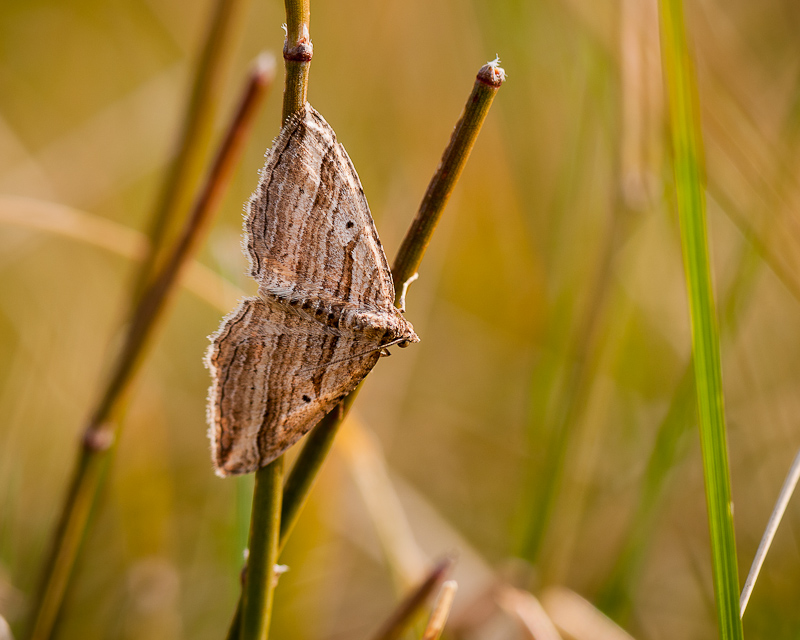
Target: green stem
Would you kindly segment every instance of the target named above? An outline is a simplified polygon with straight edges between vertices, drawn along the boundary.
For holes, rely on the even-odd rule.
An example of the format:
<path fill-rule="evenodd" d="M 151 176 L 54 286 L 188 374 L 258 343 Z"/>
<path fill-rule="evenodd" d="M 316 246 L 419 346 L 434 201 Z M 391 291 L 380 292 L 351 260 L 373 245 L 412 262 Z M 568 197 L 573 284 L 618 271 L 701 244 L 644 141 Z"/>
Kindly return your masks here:
<path fill-rule="evenodd" d="M 212 15 L 203 49 L 197 63 L 192 91 L 183 120 L 183 127 L 177 146 L 177 150 L 163 185 L 148 234 L 150 241 L 148 253 L 138 272 L 135 291 L 137 297 L 143 292 L 148 280 L 157 269 L 157 263 L 164 258 L 168 229 L 179 214 L 188 209 L 200 179 L 210 146 L 216 113 L 221 99 L 245 15 L 250 0 L 219 0 Z"/>
<path fill-rule="evenodd" d="M 254 499 L 248 548 L 249 558 L 246 569 L 246 577 L 242 593 L 228 631 L 228 639 L 264 640 L 268 637 L 270 616 L 274 586 L 272 578 L 274 563 L 277 559 L 277 545 L 282 533 L 281 498 L 267 502 L 262 507 L 274 510 L 265 515 L 256 511 L 259 504 L 255 496 L 265 495 L 272 491 L 274 485 L 281 486 L 284 462 L 282 457 L 256 472 L 254 481 Z M 286 0 L 286 36 L 283 53 L 286 73 L 282 113 L 282 121 L 305 106 L 310 64 L 313 53 L 309 30 L 310 10 L 309 0 Z M 297 512 L 305 499 L 302 495 L 297 504 L 290 502 L 294 511 L 287 522 L 295 523 Z M 272 564 L 252 564 L 253 557 L 272 559 Z M 314 471 L 304 489 L 307 493 L 313 480 Z M 322 457 L 330 446 L 327 442 Z M 315 463 L 318 470 L 321 459 Z"/>
<path fill-rule="evenodd" d="M 201 194 L 179 240 L 174 246 L 163 267 L 144 291 L 127 330 L 123 346 L 116 359 L 107 383 L 85 430 L 79 458 L 62 511 L 51 555 L 44 568 L 41 586 L 33 616 L 31 639 L 42 640 L 51 637 L 77 555 L 87 527 L 91 510 L 102 483 L 103 471 L 118 433 L 119 414 L 131 382 L 143 359 L 145 348 L 164 313 L 182 269 L 198 244 L 219 202 L 241 153 L 257 109 L 273 76 L 273 66 L 262 60 L 250 79 L 238 111 L 231 125 Z"/>
<path fill-rule="evenodd" d="M 739 590 L 728 459 L 718 332 L 709 263 L 702 158 L 703 151 L 696 84 L 685 29 L 681 0 L 660 0 L 662 60 L 668 96 L 674 159 L 673 164 L 691 322 L 694 369 L 711 543 L 714 585 L 720 634 L 723 639 L 740 640 L 743 636 L 739 610 Z"/>
<path fill-rule="evenodd" d="M 281 506 L 280 526 L 278 548 L 282 551 L 309 495 L 320 468 L 332 445 L 336 434 L 354 401 L 360 387 L 349 395 L 320 421 L 309 435 L 284 484 Z M 242 598 L 240 598 L 227 636 L 228 640 L 235 640 L 239 639 L 242 604 Z"/>
<path fill-rule="evenodd" d="M 274 568 L 279 552 L 278 548 L 282 494 L 282 485 L 284 458 L 282 456 L 256 472 L 251 517 L 248 560 L 242 597 L 240 640 L 262 640 L 268 637 L 274 590 L 275 573 Z"/>
<path fill-rule="evenodd" d="M 307 101 L 307 86 L 311 60 L 313 56 L 313 46 L 311 42 L 309 31 L 310 9 L 309 0 L 285 0 L 287 20 L 287 36 L 285 40 L 283 53 L 286 71 L 283 107 L 283 119 L 302 109 Z"/>

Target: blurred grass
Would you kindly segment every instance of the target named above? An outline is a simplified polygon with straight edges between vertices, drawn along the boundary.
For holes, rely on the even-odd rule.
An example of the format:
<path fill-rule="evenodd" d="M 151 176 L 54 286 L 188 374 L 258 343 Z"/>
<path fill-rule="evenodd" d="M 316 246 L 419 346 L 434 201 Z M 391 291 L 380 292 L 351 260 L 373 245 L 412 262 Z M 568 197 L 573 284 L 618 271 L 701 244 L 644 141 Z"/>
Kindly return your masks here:
<path fill-rule="evenodd" d="M 672 160 L 692 331 L 692 356 L 712 554 L 712 565 L 719 634 L 724 639 L 741 639 L 743 635 L 739 605 L 739 585 L 732 502 L 718 325 L 709 261 L 709 242 L 706 218 L 704 152 L 700 120 L 699 98 L 694 70 L 693 56 L 686 29 L 682 0 L 659 0 L 662 47 L 662 66 L 666 80 L 673 151 Z"/>
<path fill-rule="evenodd" d="M 576 0 L 496 3 L 485 1 L 358 5 L 347 0 L 311 6 L 315 53 L 309 99 L 332 124 L 358 169 L 388 255 L 394 254 L 450 134 L 477 65 L 499 54 L 510 79 L 499 95 L 409 298 L 407 313 L 423 342 L 380 363 L 359 397 L 359 416 L 381 443 L 411 528 L 427 557 L 460 548 L 459 587 L 449 625 L 478 637 L 521 637 L 517 625 L 486 604 L 487 586 L 498 572 L 520 586 L 537 582 L 508 558 L 519 551 L 522 517 L 530 495 L 543 486 L 552 420 L 566 382 L 576 369 L 575 340 L 593 343 L 576 424 L 567 431 L 562 477 L 535 574 L 598 602 L 631 529 L 638 529 L 645 473 L 663 479 L 636 574 L 625 626 L 636 637 L 710 638 L 714 631 L 711 569 L 698 440 L 686 418 L 675 418 L 683 433 L 672 456 L 657 436 L 689 363 L 690 339 L 665 126 L 655 3 L 624 0 L 613 6 Z M 694 36 L 707 156 L 709 232 L 715 290 L 728 293 L 744 268 L 749 282 L 730 305 L 721 355 L 741 574 L 746 570 L 799 439 L 797 426 L 799 382 L 797 180 L 797 7 L 786 1 L 687 4 L 688 29 Z M 55 201 L 142 232 L 164 171 L 210 4 L 37 1 L 0 4 L 0 193 Z M 236 602 L 243 533 L 236 495 L 249 505 L 248 489 L 212 476 L 205 433 L 204 400 L 209 379 L 200 359 L 221 312 L 183 292 L 132 397 L 126 429 L 69 601 L 60 637 L 220 638 Z M 80 426 L 101 376 L 134 265 L 122 256 L 68 239 L 0 220 L 0 609 L 0 613 L 19 624 L 52 526 Z M 367 638 L 398 600 L 376 533 L 336 445 L 281 560 L 290 565 L 275 595 L 275 637 Z M 789 637 L 798 627 L 797 509 L 791 505 L 743 621 L 747 637 Z M 255 185 L 264 150 L 278 131 L 280 101 L 270 100 L 201 261 L 240 288 L 251 293 L 240 248 L 241 207 Z M 283 6 L 253 1 L 233 68 L 240 78 L 256 51 L 282 48 Z M 593 337 L 583 334 L 603 255 L 609 255 L 604 307 Z M 610 220 L 623 220 L 609 245 Z M 234 96 L 222 95 L 223 113 Z M 486 610 L 479 624 L 468 616 Z"/>

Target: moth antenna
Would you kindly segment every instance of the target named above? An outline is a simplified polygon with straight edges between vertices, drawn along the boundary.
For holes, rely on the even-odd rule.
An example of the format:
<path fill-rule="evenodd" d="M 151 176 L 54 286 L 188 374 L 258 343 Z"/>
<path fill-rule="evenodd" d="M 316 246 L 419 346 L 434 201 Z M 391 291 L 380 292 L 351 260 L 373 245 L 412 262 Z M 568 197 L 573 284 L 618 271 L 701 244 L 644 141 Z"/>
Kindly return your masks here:
<path fill-rule="evenodd" d="M 398 338 L 383 345 L 340 359 L 330 361 L 323 365 L 319 365 L 298 370 L 300 372 L 312 371 L 328 367 L 329 365 L 344 362 L 355 359 L 376 351 L 384 352 L 385 350 L 387 355 L 390 355 L 387 348 L 396 345 L 406 340 L 406 338 Z"/>

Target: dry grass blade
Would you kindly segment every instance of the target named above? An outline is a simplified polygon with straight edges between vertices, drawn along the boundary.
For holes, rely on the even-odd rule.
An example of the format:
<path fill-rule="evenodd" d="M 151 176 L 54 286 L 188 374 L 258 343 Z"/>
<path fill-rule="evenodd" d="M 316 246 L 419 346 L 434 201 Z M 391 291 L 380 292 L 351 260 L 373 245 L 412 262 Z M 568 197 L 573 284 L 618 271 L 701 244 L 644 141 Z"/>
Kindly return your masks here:
<path fill-rule="evenodd" d="M 531 593 L 508 586 L 502 586 L 495 597 L 497 604 L 504 610 L 517 619 L 532 640 L 562 640 L 556 627 L 538 600 Z"/>
<path fill-rule="evenodd" d="M 706 216 L 703 146 L 698 93 L 681 0 L 660 0 L 660 9 L 664 76 L 666 81 L 673 148 L 673 168 L 692 335 L 692 351 L 699 419 L 700 435 L 711 543 L 713 576 L 719 630 L 722 638 L 734 640 L 743 637 L 738 600 L 739 590 L 720 355 L 719 335 L 710 265 Z"/>
<path fill-rule="evenodd" d="M 147 239 L 145 235 L 133 229 L 77 209 L 56 203 L 16 196 L 0 196 L 0 222 L 56 235 L 95 246 L 134 261 L 142 260 L 147 250 Z M 181 284 L 190 292 L 211 306 L 224 312 L 233 306 L 245 295 L 243 291 L 198 261 L 191 261 L 187 266 Z"/>
<path fill-rule="evenodd" d="M 438 563 L 429 573 L 423 581 L 406 596 L 376 634 L 372 636 L 372 640 L 394 640 L 398 639 L 428 599 L 442 581 L 450 569 L 453 563 L 452 559 L 446 558 Z M 449 613 L 449 603 L 446 609 Z"/>
<path fill-rule="evenodd" d="M 453 580 L 449 580 L 443 583 L 443 584 L 427 625 L 422 636 L 422 640 L 438 640 L 443 631 L 450 612 L 457 588 L 457 583 Z"/>
<path fill-rule="evenodd" d="M 800 479 L 800 452 L 798 452 L 791 466 L 783 485 L 763 535 L 744 585 L 740 598 L 740 616 L 743 616 L 762 566 L 789 502 Z"/>
<path fill-rule="evenodd" d="M 541 597 L 542 604 L 548 616 L 560 631 L 568 637 L 577 640 L 632 640 L 631 636 L 586 600 L 571 590 L 561 587 L 553 587 L 546 590 Z"/>
<path fill-rule="evenodd" d="M 351 417 L 340 442 L 356 485 L 371 517 L 387 562 L 399 585 L 411 586 L 425 570 L 428 561 L 416 540 L 410 523 L 395 490 L 376 438 L 356 419 Z"/>

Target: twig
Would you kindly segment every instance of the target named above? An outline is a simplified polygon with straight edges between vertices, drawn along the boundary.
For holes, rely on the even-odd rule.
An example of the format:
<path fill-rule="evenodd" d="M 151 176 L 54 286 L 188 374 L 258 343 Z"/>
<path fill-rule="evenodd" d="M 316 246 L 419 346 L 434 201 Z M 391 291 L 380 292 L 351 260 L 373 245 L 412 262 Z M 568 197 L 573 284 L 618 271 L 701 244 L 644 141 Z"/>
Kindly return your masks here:
<path fill-rule="evenodd" d="M 132 379 L 142 361 L 146 344 L 164 313 L 165 307 L 187 260 L 196 247 L 216 208 L 238 160 L 258 106 L 272 80 L 274 64 L 262 57 L 250 78 L 244 95 L 201 194 L 179 240 L 173 248 L 162 269 L 145 290 L 126 333 L 123 347 L 117 357 L 102 396 L 84 432 L 79 458 L 63 508 L 51 556 L 44 568 L 42 583 L 34 613 L 31 636 L 32 640 L 43 640 L 51 636 L 77 554 L 87 526 L 91 509 L 102 482 L 102 478 L 118 429 L 118 414 Z"/>
<path fill-rule="evenodd" d="M 762 566 L 775 534 L 800 477 L 800 452 L 798 452 L 788 473 L 756 553 L 740 597 L 740 616 L 743 616 Z"/>
<path fill-rule="evenodd" d="M 454 563 L 451 558 L 445 558 L 436 565 L 419 585 L 408 594 L 382 626 L 380 630 L 373 636 L 373 640 L 396 640 L 408 626 L 414 617 L 445 577 Z"/>
<path fill-rule="evenodd" d="M 450 579 L 443 584 L 427 625 L 421 640 L 438 640 L 443 632 L 455 595 L 457 588 L 457 583 Z"/>
<path fill-rule="evenodd" d="M 135 291 L 137 297 L 142 293 L 148 281 L 157 270 L 157 264 L 164 258 L 168 229 L 178 215 L 188 208 L 197 187 L 210 146 L 215 117 L 243 22 L 243 18 L 249 5 L 249 0 L 219 0 L 211 17 L 203 50 L 198 60 L 192 91 L 183 121 L 183 126 L 176 152 L 163 185 L 148 234 L 150 241 L 148 253 L 138 273 Z"/>

